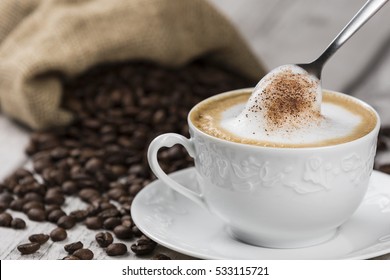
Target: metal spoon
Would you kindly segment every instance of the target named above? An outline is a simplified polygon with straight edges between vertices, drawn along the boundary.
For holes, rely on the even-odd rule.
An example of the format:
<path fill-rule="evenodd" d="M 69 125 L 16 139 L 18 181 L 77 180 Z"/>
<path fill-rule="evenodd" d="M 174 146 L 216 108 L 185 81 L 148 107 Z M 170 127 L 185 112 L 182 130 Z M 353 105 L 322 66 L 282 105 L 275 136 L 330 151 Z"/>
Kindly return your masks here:
<path fill-rule="evenodd" d="M 364 5 L 356 14 L 344 28 L 336 37 L 319 57 L 315 60 L 310 63 L 304 64 L 297 64 L 297 65 L 316 77 L 320 80 L 321 76 L 322 69 L 324 65 L 328 60 L 348 39 L 376 13 L 388 0 L 368 0 Z"/>

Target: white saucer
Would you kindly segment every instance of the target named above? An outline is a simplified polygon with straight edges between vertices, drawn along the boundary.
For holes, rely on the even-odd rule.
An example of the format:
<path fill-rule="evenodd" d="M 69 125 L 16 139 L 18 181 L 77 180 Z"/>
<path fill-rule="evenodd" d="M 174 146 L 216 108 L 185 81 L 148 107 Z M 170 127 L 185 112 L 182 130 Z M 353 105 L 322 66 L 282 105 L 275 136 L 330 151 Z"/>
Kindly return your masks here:
<path fill-rule="evenodd" d="M 338 234 L 331 240 L 325 243 L 310 247 L 295 249 L 273 249 L 253 246 L 237 241 L 230 236 L 221 221 L 186 198 L 172 190 L 159 180 L 153 182 L 142 190 L 133 201 L 131 210 L 133 219 L 143 233 L 157 242 L 173 250 L 195 257 L 205 259 L 355 259 L 366 259 L 390 253 L 390 176 L 380 172 L 374 171 L 372 175 L 368 192 L 362 204 L 353 217 L 340 228 Z M 186 186 L 196 189 L 195 168 L 190 168 L 173 173 L 171 177 Z"/>

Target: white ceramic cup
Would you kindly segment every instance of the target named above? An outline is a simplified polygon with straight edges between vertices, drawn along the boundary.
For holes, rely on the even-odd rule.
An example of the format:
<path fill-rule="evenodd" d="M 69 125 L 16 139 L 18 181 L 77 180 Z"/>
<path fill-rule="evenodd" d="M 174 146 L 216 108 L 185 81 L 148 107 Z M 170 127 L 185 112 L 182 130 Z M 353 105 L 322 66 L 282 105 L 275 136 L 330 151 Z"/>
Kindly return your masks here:
<path fill-rule="evenodd" d="M 346 143 L 328 146 L 305 148 L 272 148 L 231 142 L 208 135 L 194 126 L 188 116 L 188 121 L 191 139 L 172 133 L 160 135 L 151 142 L 148 152 L 148 160 L 151 168 L 156 176 L 170 187 L 205 208 L 225 222 L 226 227 L 235 238 L 247 243 L 260 246 L 276 248 L 293 248 L 309 246 L 327 241 L 337 233 L 337 229 L 351 216 L 361 203 L 366 192 L 373 166 L 380 123 L 379 117 L 373 108 L 363 102 L 352 97 L 346 96 L 375 112 L 377 120 L 375 128 L 368 134 L 360 138 Z M 183 145 L 194 160 L 198 184 L 200 193 L 196 193 L 168 177 L 158 164 L 157 154 L 160 147 L 171 147 L 176 144 Z M 250 89 L 243 89 L 222 94 L 236 94 Z"/>

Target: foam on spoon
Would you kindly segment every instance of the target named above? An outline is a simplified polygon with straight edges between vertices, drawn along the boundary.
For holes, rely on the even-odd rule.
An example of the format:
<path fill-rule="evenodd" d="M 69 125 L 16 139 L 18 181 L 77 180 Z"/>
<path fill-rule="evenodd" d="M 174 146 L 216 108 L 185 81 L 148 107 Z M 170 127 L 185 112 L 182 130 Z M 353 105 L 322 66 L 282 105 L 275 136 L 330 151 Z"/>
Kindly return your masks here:
<path fill-rule="evenodd" d="M 294 65 L 285 65 L 275 69 L 269 73 L 258 83 L 245 106 L 241 104 L 234 106 L 223 113 L 221 120 L 221 127 L 242 138 L 292 144 L 314 142 L 342 136 L 359 122 L 359 118 L 343 108 L 330 103 L 322 104 L 322 90 L 318 79 L 301 68 Z"/>

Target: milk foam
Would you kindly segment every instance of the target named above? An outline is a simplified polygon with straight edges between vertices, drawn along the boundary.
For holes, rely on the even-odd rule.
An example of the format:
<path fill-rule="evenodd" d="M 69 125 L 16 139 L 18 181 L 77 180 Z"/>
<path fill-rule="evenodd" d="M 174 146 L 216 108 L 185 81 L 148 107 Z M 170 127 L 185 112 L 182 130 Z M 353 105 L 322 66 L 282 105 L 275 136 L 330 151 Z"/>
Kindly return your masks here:
<path fill-rule="evenodd" d="M 286 130 L 284 129 L 268 132 L 260 127 L 258 122 L 245 121 L 245 125 L 241 124 L 240 114 L 245 108 L 245 102 L 231 107 L 222 113 L 221 118 L 221 127 L 226 130 L 239 137 L 257 141 L 268 142 L 273 142 L 283 144 L 307 144 L 319 142 L 340 138 L 352 133 L 357 126 L 362 122 L 362 117 L 357 115 L 343 107 L 336 104 L 324 102 L 322 105 L 322 117 L 320 121 L 311 123 L 304 127 L 297 129 Z"/>
<path fill-rule="evenodd" d="M 319 80 L 298 66 L 290 65 L 285 65 L 275 69 L 268 74 L 258 83 L 246 104 L 240 104 L 229 109 L 223 114 L 221 125 L 224 129 L 240 137 L 256 140 L 271 141 L 282 143 L 305 143 L 337 137 L 346 133 L 352 125 L 360 122 L 351 113 L 339 107 L 331 105 L 322 106 L 322 113 L 321 110 L 322 92 Z"/>

